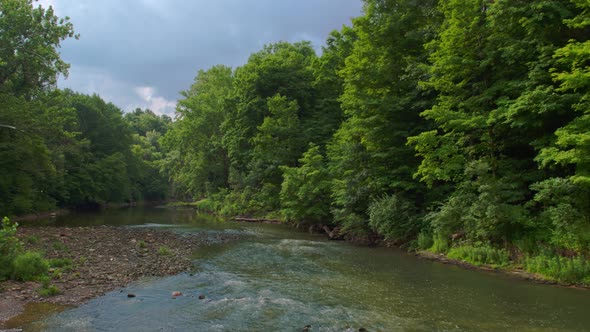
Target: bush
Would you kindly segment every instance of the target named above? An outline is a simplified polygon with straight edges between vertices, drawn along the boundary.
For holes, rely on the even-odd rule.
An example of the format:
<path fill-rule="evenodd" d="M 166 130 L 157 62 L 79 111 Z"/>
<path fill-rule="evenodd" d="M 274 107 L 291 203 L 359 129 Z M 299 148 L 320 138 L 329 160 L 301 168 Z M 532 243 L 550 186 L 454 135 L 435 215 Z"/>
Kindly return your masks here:
<path fill-rule="evenodd" d="M 47 285 L 49 286 L 39 288 L 38 291 L 37 291 L 40 296 L 45 297 L 53 296 L 59 294 L 60 292 L 59 288 L 58 288 L 54 285 Z"/>
<path fill-rule="evenodd" d="M 580 256 L 570 258 L 557 256 L 547 254 L 525 257 L 524 266 L 528 272 L 541 274 L 549 279 L 565 283 L 590 285 L 590 263 L 584 258 Z"/>
<path fill-rule="evenodd" d="M 219 208 L 217 202 L 209 198 L 205 198 L 194 203 L 195 208 L 199 211 L 202 212 L 214 213 L 214 212 L 218 211 Z"/>
<path fill-rule="evenodd" d="M 56 268 L 61 268 L 65 271 L 70 271 L 73 267 L 73 263 L 72 259 L 68 258 L 53 258 L 55 259 L 50 259 L 49 262 L 50 266 Z"/>
<path fill-rule="evenodd" d="M 510 255 L 508 251 L 504 249 L 497 249 L 487 245 L 476 246 L 467 245 L 451 248 L 448 253 L 448 257 L 451 258 L 465 261 L 475 265 L 482 265 L 503 266 L 508 264 L 510 260 Z"/>
<path fill-rule="evenodd" d="M 41 254 L 36 252 L 26 252 L 16 256 L 12 264 L 12 278 L 16 280 L 24 281 L 28 281 L 33 280 L 41 276 L 47 275 L 49 268 L 49 264 L 47 260 L 45 260 Z"/>
<path fill-rule="evenodd" d="M 436 253 L 446 253 L 449 249 L 449 242 L 446 236 L 445 236 L 441 234 L 436 234 L 433 239 L 433 243 L 429 250 L 430 251 Z"/>
<path fill-rule="evenodd" d="M 433 238 L 431 234 L 425 232 L 421 232 L 420 234 L 419 232 L 416 242 L 416 244 L 419 249 L 426 250 L 430 249 L 433 246 L 434 242 Z"/>
<path fill-rule="evenodd" d="M 373 230 L 379 234 L 384 236 L 389 240 L 395 240 L 404 241 L 417 233 L 421 226 L 414 205 L 409 201 L 399 195 L 388 195 L 373 202 L 368 209 L 369 219 L 369 224 Z"/>
<path fill-rule="evenodd" d="M 0 280 L 2 280 L 10 277 L 12 269 L 12 263 L 17 254 L 22 250 L 22 246 L 16 235 L 18 223 L 11 223 L 8 218 L 4 217 L 0 229 Z"/>

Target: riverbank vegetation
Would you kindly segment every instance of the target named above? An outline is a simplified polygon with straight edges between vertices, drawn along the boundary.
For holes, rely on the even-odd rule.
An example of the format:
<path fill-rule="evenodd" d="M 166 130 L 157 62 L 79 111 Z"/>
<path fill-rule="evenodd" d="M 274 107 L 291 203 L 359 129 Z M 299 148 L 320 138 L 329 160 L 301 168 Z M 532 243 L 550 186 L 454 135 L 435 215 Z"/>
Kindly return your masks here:
<path fill-rule="evenodd" d="M 197 207 L 228 215 L 279 217 L 304 226 L 325 224 L 346 237 L 369 242 L 384 240 L 420 250 L 430 250 L 478 265 L 506 266 L 511 263 L 563 282 L 588 283 L 587 261 L 590 249 L 590 197 L 588 133 L 590 42 L 590 7 L 586 1 L 453 1 L 365 0 L 364 14 L 330 35 L 319 56 L 309 43 L 275 43 L 251 55 L 246 64 L 234 70 L 220 65 L 200 72 L 179 103 L 177 118 L 162 140 L 168 155 L 166 168 L 177 190 L 197 201 Z"/>
<path fill-rule="evenodd" d="M 5 215 L 68 207 L 169 198 L 194 201 L 197 208 L 231 216 L 279 218 L 307 227 L 325 226 L 338 236 L 370 243 L 381 241 L 449 255 L 476 264 L 515 265 L 563 282 L 589 283 L 590 221 L 590 6 L 586 0 L 501 1 L 473 0 L 365 0 L 363 14 L 330 35 L 319 55 L 309 42 L 276 42 L 251 55 L 246 64 L 234 69 L 221 65 L 199 71 L 192 85 L 180 94 L 175 121 L 143 109 L 127 114 L 99 97 L 55 89 L 56 76 L 68 72 L 56 49 L 62 39 L 76 37 L 70 22 L 56 18 L 51 10 L 32 9 L 31 1 L 5 0 L 0 7 L 3 43 L 0 60 L 0 172 L 0 212 Z M 17 42 L 25 34 L 39 37 Z"/>

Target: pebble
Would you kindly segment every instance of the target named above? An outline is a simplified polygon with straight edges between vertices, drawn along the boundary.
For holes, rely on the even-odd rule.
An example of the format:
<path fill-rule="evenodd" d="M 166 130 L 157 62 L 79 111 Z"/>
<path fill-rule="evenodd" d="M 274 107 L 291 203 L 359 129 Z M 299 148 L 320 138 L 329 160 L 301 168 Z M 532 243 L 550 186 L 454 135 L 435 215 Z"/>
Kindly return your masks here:
<path fill-rule="evenodd" d="M 198 297 L 200 300 L 205 299 L 205 295 L 199 295 L 199 297 Z"/>

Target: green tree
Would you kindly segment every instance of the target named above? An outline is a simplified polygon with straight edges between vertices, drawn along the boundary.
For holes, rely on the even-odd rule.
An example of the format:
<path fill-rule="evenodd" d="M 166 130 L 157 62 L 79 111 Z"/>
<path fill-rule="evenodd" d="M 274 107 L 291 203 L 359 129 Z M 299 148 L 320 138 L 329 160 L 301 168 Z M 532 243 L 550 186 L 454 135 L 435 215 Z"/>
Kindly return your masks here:
<path fill-rule="evenodd" d="M 196 197 L 217 192 L 221 188 L 228 187 L 229 159 L 227 151 L 222 144 L 223 132 L 221 126 L 228 116 L 229 109 L 227 105 L 233 90 L 233 73 L 231 68 L 224 66 L 214 66 L 208 70 L 199 72 L 189 90 L 182 92 L 184 98 L 178 102 L 177 115 L 177 120 L 163 139 L 163 143 L 168 152 L 163 166 L 179 189 L 190 197 Z"/>
<path fill-rule="evenodd" d="M 330 199 L 331 178 L 327 168 L 325 160 L 320 151 L 320 147 L 311 143 L 309 149 L 304 153 L 302 158 L 299 160 L 300 166 L 296 167 L 281 166 L 284 179 L 281 185 L 280 197 L 281 203 L 281 212 L 286 219 L 300 223 L 327 223 L 331 222 L 330 209 L 331 197 Z"/>
<path fill-rule="evenodd" d="M 67 75 L 69 65 L 61 59 L 57 50 L 61 41 L 67 38 L 75 37 L 73 27 L 68 18 L 59 18 L 55 16 L 52 8 L 45 9 L 41 7 L 34 8 L 32 0 L 3 0 L 0 5 L 0 46 L 0 93 L 12 93 L 19 95 L 32 96 L 39 89 L 45 89 L 54 87 L 57 81 L 57 74 Z"/>
<path fill-rule="evenodd" d="M 428 128 L 428 123 L 419 116 L 420 112 L 429 107 L 434 99 L 432 92 L 422 89 L 418 84 L 425 74 L 421 67 L 428 57 L 422 45 L 434 38 L 437 21 L 434 1 L 379 1 L 367 0 L 364 7 L 364 15 L 353 20 L 353 27 L 356 37 L 353 48 L 340 72 L 344 82 L 344 90 L 340 99 L 346 116 L 345 122 L 332 141 L 328 154 L 331 161 L 331 167 L 334 177 L 334 217 L 352 230 L 364 232 L 370 229 L 368 211 L 371 202 L 386 194 L 399 193 L 419 206 L 423 206 L 425 188 L 411 178 L 419 162 L 412 149 L 406 145 L 407 138 Z"/>
<path fill-rule="evenodd" d="M 436 129 L 424 132 L 410 139 L 422 161 L 416 176 L 429 185 L 445 182 L 454 185 L 456 189 L 448 200 L 428 217 L 437 231 L 447 235 L 451 232 L 466 231 L 469 239 L 501 243 L 519 238 L 534 228 L 525 205 L 532 196 L 530 185 L 543 179 L 545 173 L 538 170 L 533 161 L 538 149 L 546 144 L 552 131 L 571 118 L 567 111 L 572 101 L 571 97 L 556 93 L 548 70 L 556 63 L 552 56 L 556 49 L 567 42 L 571 32 L 564 29 L 563 20 L 569 18 L 577 9 L 567 1 L 484 1 L 467 1 L 448 0 L 440 2 L 439 9 L 445 17 L 438 38 L 428 45 L 431 55 L 430 78 L 423 84 L 436 90 L 439 95 L 435 105 L 422 115 L 436 124 Z M 452 218 L 459 209 L 458 221 Z"/>
<path fill-rule="evenodd" d="M 291 43 L 281 42 L 266 46 L 261 51 L 251 55 L 247 64 L 236 69 L 233 94 L 229 104 L 229 113 L 222 126 L 223 136 L 223 145 L 227 149 L 230 162 L 230 172 L 229 181 L 231 188 L 239 192 L 248 187 L 249 191 L 261 193 L 259 201 L 253 200 L 256 209 L 268 211 L 278 207 L 278 193 L 280 189 L 281 175 L 277 172 L 266 173 L 255 158 L 263 149 L 255 147 L 256 143 L 263 144 L 261 140 L 265 134 L 259 132 L 273 127 L 274 120 L 266 120 L 267 124 L 263 125 L 266 118 L 274 116 L 268 108 L 276 103 L 268 102 L 276 95 L 282 96 L 298 107 L 296 117 L 301 125 L 314 111 L 315 92 L 313 86 L 314 77 L 311 65 L 316 57 L 315 53 L 309 42 Z M 284 146 L 298 146 L 298 150 L 291 161 L 296 162 L 305 148 L 305 143 L 314 140 L 310 137 L 306 137 L 307 133 L 298 132 L 296 136 L 290 137 Z M 265 160 L 279 160 L 285 156 L 274 157 L 266 153 Z M 277 150 L 279 154 L 291 149 Z M 290 111 L 293 106 L 285 105 Z M 277 115 L 280 110 L 273 110 Z M 269 202 L 264 200 L 273 197 Z M 292 128 L 287 129 L 293 133 Z M 277 171 L 279 165 L 275 165 Z"/>

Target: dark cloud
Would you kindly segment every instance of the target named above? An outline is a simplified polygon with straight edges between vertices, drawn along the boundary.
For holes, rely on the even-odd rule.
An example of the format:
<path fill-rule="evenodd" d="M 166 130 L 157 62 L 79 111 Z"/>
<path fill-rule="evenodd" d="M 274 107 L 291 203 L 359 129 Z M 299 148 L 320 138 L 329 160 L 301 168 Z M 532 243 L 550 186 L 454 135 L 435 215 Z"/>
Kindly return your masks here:
<path fill-rule="evenodd" d="M 80 36 L 80 40 L 70 40 L 63 43 L 62 57 L 72 64 L 70 76 L 62 85 L 87 93 L 95 92 L 126 109 L 149 104 L 145 93 L 137 93 L 138 89 L 150 87 L 153 95 L 167 101 L 175 101 L 178 97 L 178 92 L 189 87 L 198 69 L 206 69 L 216 64 L 224 64 L 234 67 L 245 63 L 250 54 L 257 51 L 265 44 L 283 40 L 288 41 L 310 40 L 318 50 L 330 31 L 339 28 L 361 13 L 362 0 L 211 0 L 205 1 L 167 0 L 41 0 L 42 5 L 53 4 L 58 16 L 69 16 Z M 169 103 L 167 108 L 160 110 L 170 112 L 172 108 Z"/>

